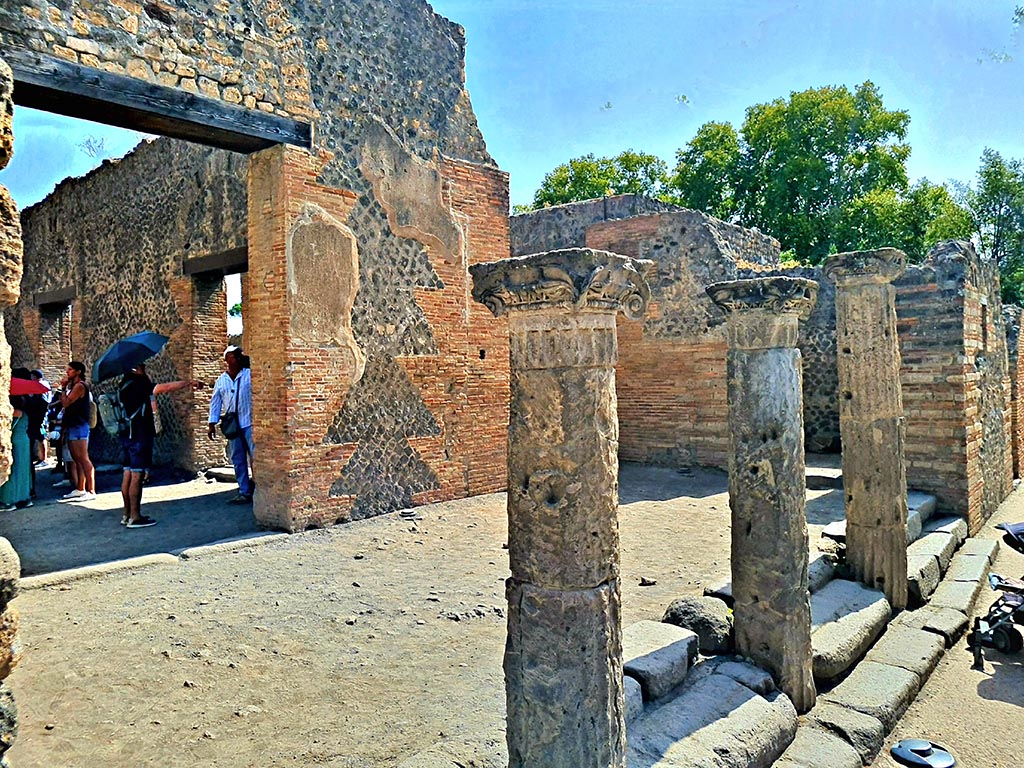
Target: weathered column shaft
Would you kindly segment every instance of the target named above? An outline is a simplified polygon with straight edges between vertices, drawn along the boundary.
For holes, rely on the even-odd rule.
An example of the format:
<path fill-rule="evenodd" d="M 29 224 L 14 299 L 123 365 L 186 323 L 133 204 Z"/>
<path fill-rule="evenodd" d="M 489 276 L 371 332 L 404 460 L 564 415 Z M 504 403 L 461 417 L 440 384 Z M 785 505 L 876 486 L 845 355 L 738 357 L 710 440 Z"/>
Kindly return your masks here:
<path fill-rule="evenodd" d="M 809 710 L 816 702 L 810 633 L 811 624 L 808 585 L 808 538 L 806 525 L 801 362 L 797 343 L 800 312 L 810 312 L 818 286 L 812 281 L 789 278 L 767 278 L 714 284 L 707 291 L 727 315 L 730 445 L 729 483 L 731 518 L 731 561 L 736 651 L 770 670 L 777 683 L 801 712 Z"/>
<path fill-rule="evenodd" d="M 588 249 L 571 249 L 472 267 L 475 297 L 498 314 L 509 313 L 511 386 L 508 464 L 509 553 L 512 576 L 506 585 L 509 608 L 505 661 L 508 743 L 511 768 L 605 768 L 625 765 L 625 720 L 621 640 L 617 506 L 618 430 L 614 384 L 617 309 L 624 303 L 629 314 L 641 314 L 649 294 L 634 260 Z"/>
<path fill-rule="evenodd" d="M 893 609 L 907 605 L 906 479 L 904 451 L 905 429 L 900 381 L 900 357 L 895 314 L 895 289 L 890 283 L 905 270 L 905 256 L 894 248 L 875 251 L 839 254 L 830 258 L 824 269 L 837 286 L 836 299 L 840 423 L 842 438 L 842 461 L 846 515 L 846 561 L 855 579 L 884 592 Z"/>

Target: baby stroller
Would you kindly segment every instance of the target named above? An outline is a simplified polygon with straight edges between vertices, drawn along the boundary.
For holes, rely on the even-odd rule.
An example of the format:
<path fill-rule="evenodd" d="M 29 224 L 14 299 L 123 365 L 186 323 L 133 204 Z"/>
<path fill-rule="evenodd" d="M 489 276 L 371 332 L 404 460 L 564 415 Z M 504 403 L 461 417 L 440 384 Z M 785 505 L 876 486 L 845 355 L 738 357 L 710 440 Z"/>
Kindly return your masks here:
<path fill-rule="evenodd" d="M 1001 653 L 1012 654 L 1017 653 L 1024 649 L 1024 635 L 1016 625 L 1024 625 L 1024 580 L 1001 576 L 993 573 L 988 576 L 990 588 L 1003 594 L 992 604 L 984 617 L 976 618 L 973 629 L 968 638 L 968 650 L 974 654 L 974 668 L 981 669 L 983 664 L 983 648 L 993 648 Z M 1009 523 L 995 526 L 1005 532 L 1004 541 L 1012 548 L 1024 554 L 1024 523 Z"/>

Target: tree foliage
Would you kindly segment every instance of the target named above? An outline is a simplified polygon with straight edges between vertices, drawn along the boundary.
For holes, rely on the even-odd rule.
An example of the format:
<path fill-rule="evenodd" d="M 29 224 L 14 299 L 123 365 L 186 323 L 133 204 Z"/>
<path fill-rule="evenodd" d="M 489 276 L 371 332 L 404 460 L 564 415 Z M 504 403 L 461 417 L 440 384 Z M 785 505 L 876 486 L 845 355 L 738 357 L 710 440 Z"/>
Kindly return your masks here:
<path fill-rule="evenodd" d="M 1024 304 L 1024 161 L 1017 159 L 1004 159 L 999 152 L 986 148 L 982 154 L 975 187 L 961 186 L 959 200 L 968 212 L 983 253 L 996 261 L 999 266 L 1004 300 Z"/>
<path fill-rule="evenodd" d="M 592 154 L 573 159 L 548 173 L 534 196 L 534 209 L 616 194 L 636 193 L 658 198 L 666 181 L 667 163 L 654 155 L 627 150 L 614 157 L 596 157 Z"/>

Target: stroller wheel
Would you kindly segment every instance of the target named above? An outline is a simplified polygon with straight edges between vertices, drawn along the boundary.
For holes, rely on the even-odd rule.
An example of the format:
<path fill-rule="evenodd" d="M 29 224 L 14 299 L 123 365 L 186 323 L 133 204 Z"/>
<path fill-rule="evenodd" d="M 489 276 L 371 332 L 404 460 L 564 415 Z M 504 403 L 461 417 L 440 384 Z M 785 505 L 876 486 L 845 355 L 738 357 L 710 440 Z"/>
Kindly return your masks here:
<path fill-rule="evenodd" d="M 1005 654 L 1011 654 L 1016 653 L 1024 649 L 1024 635 L 1014 627 L 1010 626 L 1002 626 L 992 629 L 992 647 L 998 651 Z"/>

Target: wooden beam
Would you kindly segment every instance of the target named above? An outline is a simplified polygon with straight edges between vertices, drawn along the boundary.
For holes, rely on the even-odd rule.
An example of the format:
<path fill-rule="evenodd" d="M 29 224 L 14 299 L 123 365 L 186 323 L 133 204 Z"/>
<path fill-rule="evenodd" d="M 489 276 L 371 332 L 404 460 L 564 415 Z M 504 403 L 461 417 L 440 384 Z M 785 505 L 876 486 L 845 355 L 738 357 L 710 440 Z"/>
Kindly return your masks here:
<path fill-rule="evenodd" d="M 33 298 L 33 304 L 36 308 L 48 305 L 66 305 L 71 303 L 77 296 L 77 289 L 74 285 L 62 288 L 43 292 L 34 293 Z"/>
<path fill-rule="evenodd" d="M 189 276 L 200 274 L 219 273 L 224 275 L 248 272 L 248 253 L 247 246 L 242 246 L 237 248 L 222 252 L 198 257 L 186 258 L 182 260 L 182 275 Z"/>
<path fill-rule="evenodd" d="M 106 72 L 22 49 L 12 49 L 2 54 L 14 72 L 14 100 L 16 104 L 101 123 L 161 135 L 248 154 L 279 144 L 286 144 L 307 148 L 311 147 L 312 127 L 308 124 L 280 116 L 246 108 L 179 89 Z"/>

